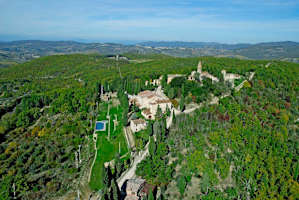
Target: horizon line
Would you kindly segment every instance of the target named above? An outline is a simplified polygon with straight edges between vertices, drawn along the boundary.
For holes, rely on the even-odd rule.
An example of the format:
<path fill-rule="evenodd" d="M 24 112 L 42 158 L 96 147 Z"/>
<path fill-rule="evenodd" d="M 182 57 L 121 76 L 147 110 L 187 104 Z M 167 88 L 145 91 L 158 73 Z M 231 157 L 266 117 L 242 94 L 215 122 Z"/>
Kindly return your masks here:
<path fill-rule="evenodd" d="M 0 39 L 0 42 L 3 43 L 17 42 L 26 41 L 31 41 L 52 42 L 73 42 L 89 44 L 95 43 L 104 44 L 110 43 L 114 44 L 131 45 L 137 45 L 141 43 L 150 42 L 163 42 L 167 43 L 167 42 L 171 43 L 172 42 L 193 43 L 207 43 L 205 44 L 211 43 L 218 44 L 231 45 L 235 45 L 246 44 L 253 45 L 267 43 L 279 43 L 288 42 L 299 43 L 299 41 L 289 40 L 270 41 L 256 42 L 239 42 L 235 43 L 210 41 L 196 41 L 176 40 L 136 40 L 116 39 L 88 39 L 20 39 L 14 40 L 16 39 L 10 40 L 5 40 Z M 130 43 L 132 44 L 127 44 Z"/>

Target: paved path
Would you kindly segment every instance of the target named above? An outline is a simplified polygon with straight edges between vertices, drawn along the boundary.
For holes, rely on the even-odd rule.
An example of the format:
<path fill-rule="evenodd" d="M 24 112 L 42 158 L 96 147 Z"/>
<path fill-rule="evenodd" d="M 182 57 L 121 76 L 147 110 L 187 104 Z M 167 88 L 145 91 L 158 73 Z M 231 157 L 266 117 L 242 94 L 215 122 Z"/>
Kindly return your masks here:
<path fill-rule="evenodd" d="M 134 137 L 132 133 L 132 131 L 130 127 L 124 127 L 123 130 L 124 128 L 124 132 L 127 142 L 129 150 L 130 149 L 135 149 L 135 142 Z"/>
<path fill-rule="evenodd" d="M 121 188 L 125 181 L 129 179 L 135 178 L 136 176 L 135 172 L 138 164 L 144 159 L 147 158 L 145 157 L 149 154 L 148 145 L 149 147 L 149 142 L 148 142 L 145 147 L 145 150 L 139 152 L 132 156 L 133 158 L 134 156 L 134 160 L 132 164 L 128 170 L 123 173 L 121 177 L 117 180 L 117 185 L 118 183 L 119 188 Z M 178 115 L 182 113 L 187 113 L 185 114 L 192 112 L 201 106 L 202 105 L 199 105 L 187 110 L 186 110 L 183 112 L 180 111 L 174 108 L 171 111 L 171 115 L 167 120 L 167 125 L 168 129 L 170 127 L 172 123 L 172 119 L 173 111 L 174 109 L 175 115 Z M 131 128 L 129 127 L 127 127 L 127 130 Z M 124 132 L 127 133 L 127 132 L 128 131 Z M 124 129 L 126 129 L 125 127 Z"/>
<path fill-rule="evenodd" d="M 177 109 L 173 108 L 171 110 L 171 114 L 166 120 L 167 128 L 171 128 L 170 127 L 172 123 L 173 117 L 173 111 L 175 114 L 175 116 L 177 116 L 183 113 L 186 114 L 190 113 L 201 107 L 201 103 L 200 105 L 197 105 L 192 108 L 185 110 L 183 112 Z"/>
<path fill-rule="evenodd" d="M 146 158 L 146 157 L 149 153 L 148 149 L 149 143 L 150 142 L 148 142 L 145 147 L 145 150 L 138 153 L 136 153 L 136 155 L 132 164 L 128 170 L 123 173 L 121 177 L 117 180 L 117 185 L 118 183 L 119 188 L 121 188 L 125 181 L 132 178 L 136 177 L 135 173 L 137 165 L 138 164 L 144 159 Z"/>

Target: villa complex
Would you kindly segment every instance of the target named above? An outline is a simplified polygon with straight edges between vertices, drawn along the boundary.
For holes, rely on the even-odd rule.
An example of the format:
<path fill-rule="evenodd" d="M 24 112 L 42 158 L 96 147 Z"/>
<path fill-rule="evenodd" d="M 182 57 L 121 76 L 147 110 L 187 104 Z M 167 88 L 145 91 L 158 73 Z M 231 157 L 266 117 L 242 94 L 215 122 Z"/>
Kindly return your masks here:
<path fill-rule="evenodd" d="M 155 119 L 156 112 L 157 112 L 159 106 L 161 108 L 162 112 L 166 112 L 167 106 L 170 110 L 172 107 L 171 101 L 169 100 L 167 96 L 164 95 L 162 91 L 157 91 L 159 90 L 151 91 L 147 90 L 141 92 L 137 95 L 129 95 L 129 102 L 130 104 L 134 104 L 139 107 L 142 111 L 142 115 L 147 119 Z"/>

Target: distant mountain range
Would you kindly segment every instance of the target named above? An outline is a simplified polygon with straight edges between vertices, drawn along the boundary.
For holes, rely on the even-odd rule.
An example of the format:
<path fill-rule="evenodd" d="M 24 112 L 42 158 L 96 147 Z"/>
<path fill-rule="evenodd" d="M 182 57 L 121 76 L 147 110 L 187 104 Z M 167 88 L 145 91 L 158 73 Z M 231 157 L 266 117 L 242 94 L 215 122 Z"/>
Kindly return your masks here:
<path fill-rule="evenodd" d="M 213 42 L 191 42 L 173 41 L 174 42 L 164 41 L 157 42 L 153 41 L 147 41 L 149 42 L 143 42 L 138 44 L 142 46 L 161 47 L 168 47 L 175 48 L 179 47 L 186 48 L 207 48 L 224 49 L 229 50 L 242 48 L 246 48 L 252 45 L 248 44 L 245 44 L 247 43 L 241 44 L 225 44 Z"/>
<path fill-rule="evenodd" d="M 84 43 L 72 41 L 51 41 L 29 40 L 24 40 L 22 41 L 0 42 L 0 66 L 4 67 L 23 62 L 42 56 L 58 54 L 87 53 L 98 53 L 103 55 L 128 53 L 145 54 L 163 54 L 172 56 L 183 57 L 208 56 L 227 57 L 234 57 L 242 59 L 276 59 L 294 62 L 299 62 L 299 43 L 290 41 L 280 42 L 275 42 L 252 44 L 224 44 L 212 42 L 186 42 L 176 41 L 170 42 L 166 41 L 154 42 L 156 41 L 143 42 L 132 45 L 127 45 L 111 43 Z"/>

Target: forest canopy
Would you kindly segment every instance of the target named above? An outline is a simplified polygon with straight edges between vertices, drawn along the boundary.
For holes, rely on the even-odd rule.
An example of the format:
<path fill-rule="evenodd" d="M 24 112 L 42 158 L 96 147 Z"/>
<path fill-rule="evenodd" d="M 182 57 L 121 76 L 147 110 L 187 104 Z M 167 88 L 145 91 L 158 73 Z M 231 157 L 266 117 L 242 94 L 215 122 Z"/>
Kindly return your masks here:
<path fill-rule="evenodd" d="M 203 104 L 196 112 L 176 116 L 173 124 L 168 130 L 165 125 L 165 116 L 159 115 L 146 134 L 150 135 L 150 155 L 137 166 L 137 174 L 153 185 L 160 187 L 164 198 L 187 198 L 191 190 L 197 190 L 199 199 L 247 199 L 299 199 L 298 131 L 299 64 L 271 60 L 271 65 L 267 68 L 268 61 L 243 60 L 227 58 L 201 57 L 191 58 L 178 58 L 154 55 L 144 57 L 132 54 L 126 55 L 134 60 L 143 59 L 143 62 L 118 61 L 94 54 L 88 55 L 74 54 L 63 55 L 47 56 L 8 68 L 0 69 L 0 180 L 0 199 L 12 199 L 15 193 L 17 199 L 52 199 L 78 187 L 77 180 L 81 180 L 91 163 L 94 153 L 92 143 L 93 128 L 91 122 L 97 119 L 95 113 L 102 85 L 106 91 L 117 92 L 122 105 L 128 105 L 126 93 L 135 94 L 144 90 L 153 90 L 155 86 L 146 86 L 145 82 L 170 74 L 182 74 L 186 77 L 175 78 L 169 85 L 164 83 L 163 88 L 167 96 L 181 108 L 188 104 Z M 250 72 L 255 72 L 255 77 L 238 92 L 224 85 L 221 72 L 224 68 L 229 73 L 235 73 L 247 77 Z M 203 64 L 203 70 L 220 79 L 220 84 L 213 84 L 208 80 L 204 80 L 203 85 L 187 80 L 187 75 L 195 70 L 199 59 Z M 210 92 L 220 97 L 224 92 L 230 92 L 230 96 L 220 99 L 218 105 L 209 105 L 202 103 L 209 99 Z M 130 108 L 123 106 L 123 124 L 128 124 L 127 117 Z M 80 151 L 83 161 L 77 166 L 76 155 Z M 178 190 L 177 195 L 171 192 L 172 186 Z"/>

